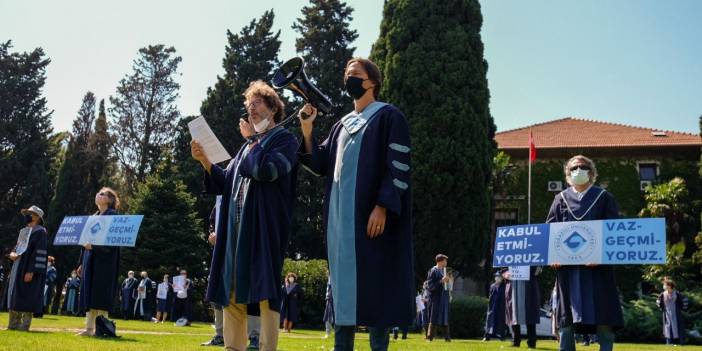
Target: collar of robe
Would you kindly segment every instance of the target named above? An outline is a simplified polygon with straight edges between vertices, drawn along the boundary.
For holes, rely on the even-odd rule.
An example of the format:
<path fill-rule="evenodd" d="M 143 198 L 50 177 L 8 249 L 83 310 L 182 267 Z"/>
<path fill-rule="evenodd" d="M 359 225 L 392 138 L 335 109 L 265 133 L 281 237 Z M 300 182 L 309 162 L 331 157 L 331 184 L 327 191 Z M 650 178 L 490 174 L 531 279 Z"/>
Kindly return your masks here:
<path fill-rule="evenodd" d="M 378 110 L 387 105 L 386 103 L 375 101 L 364 108 L 361 112 L 357 112 L 353 111 L 348 114 L 341 119 L 341 123 L 349 134 L 352 135 L 360 130 L 368 123 Z"/>
<path fill-rule="evenodd" d="M 571 215 L 576 221 L 581 221 L 584 217 L 588 216 L 587 215 L 598 201 L 605 191 L 603 188 L 600 192 L 595 199 L 586 211 L 580 216 L 576 216 L 569 205 L 568 202 L 563 194 L 565 192 L 561 192 L 560 195 L 566 205 L 568 211 Z M 588 190 L 590 189 L 589 187 Z"/>

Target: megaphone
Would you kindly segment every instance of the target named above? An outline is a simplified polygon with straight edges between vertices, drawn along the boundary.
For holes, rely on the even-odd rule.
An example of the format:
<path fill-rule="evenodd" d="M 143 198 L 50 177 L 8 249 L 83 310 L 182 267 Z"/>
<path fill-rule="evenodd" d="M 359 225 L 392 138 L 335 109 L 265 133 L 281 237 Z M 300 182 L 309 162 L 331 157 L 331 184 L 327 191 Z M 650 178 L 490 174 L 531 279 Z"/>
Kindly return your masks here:
<path fill-rule="evenodd" d="M 287 88 L 322 112 L 326 114 L 330 113 L 332 108 L 331 100 L 325 95 L 314 85 L 310 82 L 304 70 L 304 60 L 300 57 L 295 57 L 284 63 L 275 73 L 271 81 L 272 86 L 277 89 Z"/>

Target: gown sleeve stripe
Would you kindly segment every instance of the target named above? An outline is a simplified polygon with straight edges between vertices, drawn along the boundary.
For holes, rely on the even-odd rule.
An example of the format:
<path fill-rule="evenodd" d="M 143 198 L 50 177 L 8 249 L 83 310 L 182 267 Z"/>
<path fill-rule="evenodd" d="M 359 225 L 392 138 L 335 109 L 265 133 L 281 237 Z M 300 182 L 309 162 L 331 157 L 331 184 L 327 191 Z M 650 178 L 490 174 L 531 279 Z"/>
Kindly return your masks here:
<path fill-rule="evenodd" d="M 47 260 L 47 258 L 42 256 L 37 256 L 35 259 L 35 261 L 40 262 L 46 262 Z"/>
<path fill-rule="evenodd" d="M 410 150 L 410 148 L 404 145 L 399 144 L 395 143 L 390 143 L 392 144 L 389 144 L 390 149 L 403 153 L 408 153 Z"/>
<path fill-rule="evenodd" d="M 410 166 L 404 163 L 394 160 L 393 159 L 392 164 L 396 169 L 407 172 L 410 168 Z"/>
<path fill-rule="evenodd" d="M 292 169 L 292 166 L 288 159 L 281 153 L 280 152 L 276 152 L 275 155 L 285 167 L 285 174 L 289 173 Z"/>
<path fill-rule="evenodd" d="M 397 179 L 393 179 L 393 184 L 397 187 L 403 190 L 405 190 L 408 188 L 408 184 L 404 182 Z"/>
<path fill-rule="evenodd" d="M 35 263 L 35 268 L 42 269 L 46 269 L 46 265 L 41 263 Z"/>
<path fill-rule="evenodd" d="M 47 251 L 42 249 L 38 249 L 37 251 L 36 249 L 36 253 L 42 255 L 46 255 L 47 253 Z"/>

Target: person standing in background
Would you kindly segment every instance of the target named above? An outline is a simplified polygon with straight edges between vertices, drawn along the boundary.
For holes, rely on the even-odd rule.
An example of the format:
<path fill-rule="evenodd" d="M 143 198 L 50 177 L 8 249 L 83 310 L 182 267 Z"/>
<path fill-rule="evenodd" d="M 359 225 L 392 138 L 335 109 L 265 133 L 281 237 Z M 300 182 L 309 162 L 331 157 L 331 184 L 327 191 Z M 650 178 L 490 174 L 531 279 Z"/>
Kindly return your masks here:
<path fill-rule="evenodd" d="M 44 290 L 47 268 L 47 257 L 48 235 L 46 229 L 42 226 L 44 213 L 38 206 L 32 206 L 21 211 L 26 224 L 27 239 L 26 244 L 16 248 L 9 256 L 13 263 L 11 290 L 8 296 L 9 301 L 8 305 L 9 315 L 8 330 L 29 331 L 34 313 L 42 313 L 43 309 Z"/>

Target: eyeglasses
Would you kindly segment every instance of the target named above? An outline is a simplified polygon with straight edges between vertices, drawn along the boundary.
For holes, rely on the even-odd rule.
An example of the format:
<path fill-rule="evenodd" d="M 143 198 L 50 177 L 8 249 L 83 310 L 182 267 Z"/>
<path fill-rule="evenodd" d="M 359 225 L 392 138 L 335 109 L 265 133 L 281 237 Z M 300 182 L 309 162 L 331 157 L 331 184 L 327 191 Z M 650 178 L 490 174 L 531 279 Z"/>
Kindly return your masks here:
<path fill-rule="evenodd" d="M 107 196 L 107 193 L 103 192 L 98 193 L 99 196 Z"/>
<path fill-rule="evenodd" d="M 591 167 L 586 165 L 577 165 L 569 168 L 569 169 L 571 172 L 576 170 L 579 169 L 586 171 L 590 171 L 591 169 Z"/>
<path fill-rule="evenodd" d="M 262 104 L 263 102 L 263 100 L 261 99 L 257 99 L 249 102 L 245 102 L 244 105 L 246 109 L 255 108 L 256 108 Z"/>

